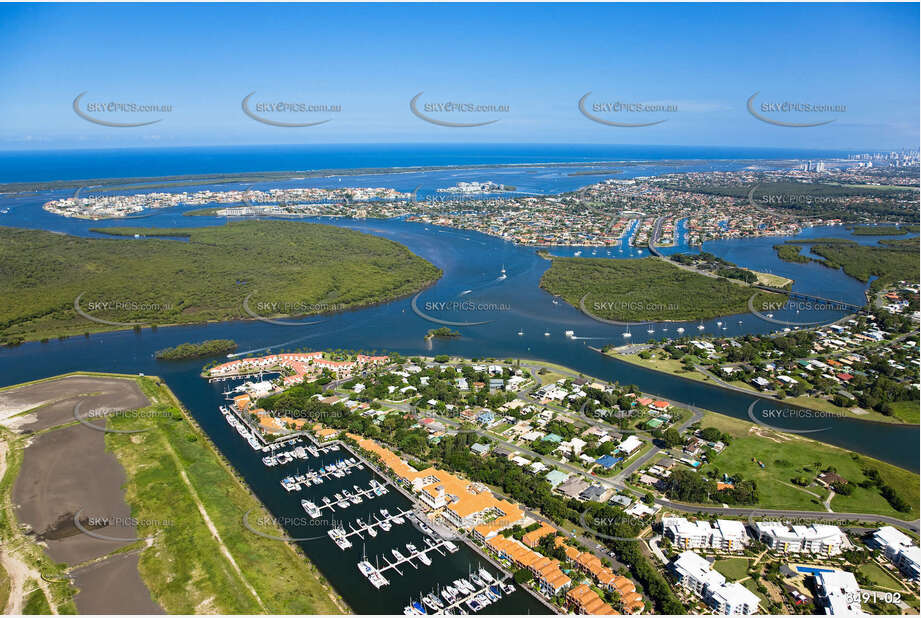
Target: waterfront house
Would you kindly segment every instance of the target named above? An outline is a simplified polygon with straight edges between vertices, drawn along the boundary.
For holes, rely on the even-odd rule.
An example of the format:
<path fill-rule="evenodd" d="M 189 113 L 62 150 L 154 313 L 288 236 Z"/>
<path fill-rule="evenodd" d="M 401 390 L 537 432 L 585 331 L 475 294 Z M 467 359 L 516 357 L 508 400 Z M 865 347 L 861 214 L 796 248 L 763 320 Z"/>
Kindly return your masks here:
<path fill-rule="evenodd" d="M 534 548 L 538 546 L 540 540 L 546 536 L 557 533 L 557 529 L 549 524 L 541 522 L 540 526 L 536 529 L 523 535 L 522 541 L 528 548 Z"/>
<path fill-rule="evenodd" d="M 567 599 L 575 613 L 589 615 L 613 615 L 617 613 L 611 606 L 606 603 L 586 584 L 580 584 L 567 592 Z"/>

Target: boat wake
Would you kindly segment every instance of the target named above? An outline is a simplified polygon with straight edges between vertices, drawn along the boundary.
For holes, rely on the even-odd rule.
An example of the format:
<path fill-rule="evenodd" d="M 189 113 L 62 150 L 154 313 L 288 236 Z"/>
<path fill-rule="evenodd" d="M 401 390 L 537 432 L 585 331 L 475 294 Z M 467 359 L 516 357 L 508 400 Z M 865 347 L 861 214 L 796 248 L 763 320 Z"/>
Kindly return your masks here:
<path fill-rule="evenodd" d="M 299 342 L 312 337 L 316 337 L 316 333 L 309 335 L 280 343 L 264 347 L 248 350 L 227 355 L 227 358 L 235 358 L 257 352 L 265 351 Z"/>

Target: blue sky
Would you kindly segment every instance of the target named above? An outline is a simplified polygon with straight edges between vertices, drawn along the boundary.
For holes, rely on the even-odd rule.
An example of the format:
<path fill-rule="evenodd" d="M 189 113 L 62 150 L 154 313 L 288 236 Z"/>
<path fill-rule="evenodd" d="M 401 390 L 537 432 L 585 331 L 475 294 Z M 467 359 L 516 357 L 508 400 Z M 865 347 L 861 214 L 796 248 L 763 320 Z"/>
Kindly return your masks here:
<path fill-rule="evenodd" d="M 226 144 L 381 142 L 524 142 L 879 149 L 917 147 L 919 136 L 919 10 L 917 4 L 845 4 L 757 5 L 503 4 L 179 5 L 0 5 L 1 150 Z M 94 115 L 117 121 L 162 119 L 158 124 L 130 129 L 101 126 L 80 118 L 72 109 L 73 98 L 85 91 L 82 103 L 115 101 L 172 105 L 170 113 Z M 252 103 L 276 101 L 342 106 L 338 113 L 261 114 L 279 121 L 333 120 L 315 127 L 285 128 L 258 123 L 241 112 L 241 99 L 255 91 Z M 820 127 L 790 128 L 759 121 L 746 110 L 746 100 L 757 91 L 756 103 L 790 101 L 846 106 L 842 113 L 772 114 L 778 120 L 799 122 L 835 120 Z M 489 126 L 450 128 L 422 121 L 410 112 L 409 99 L 423 91 L 419 104 L 445 101 L 508 106 L 507 113 L 426 114 L 437 119 L 463 122 L 500 119 Z M 624 102 L 675 106 L 676 112 L 595 114 L 617 122 L 667 121 L 650 127 L 614 127 L 588 120 L 578 109 L 578 100 L 592 91 L 587 103 Z"/>

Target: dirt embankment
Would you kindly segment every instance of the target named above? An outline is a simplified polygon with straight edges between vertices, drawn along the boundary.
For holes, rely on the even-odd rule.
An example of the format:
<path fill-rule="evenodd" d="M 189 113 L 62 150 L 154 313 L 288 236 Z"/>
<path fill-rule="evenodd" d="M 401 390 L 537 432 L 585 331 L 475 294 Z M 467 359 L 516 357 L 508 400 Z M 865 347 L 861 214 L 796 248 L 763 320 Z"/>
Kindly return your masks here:
<path fill-rule="evenodd" d="M 153 600 L 138 572 L 138 552 L 112 553 L 139 540 L 122 488 L 127 478 L 116 457 L 105 450 L 105 433 L 77 421 L 77 417 L 88 419 L 98 427 L 105 427 L 105 414 L 144 407 L 150 403 L 133 380 L 90 376 L 69 376 L 0 392 L 0 423 L 24 436 L 24 451 L 21 469 L 12 489 L 11 500 L 18 522 L 29 527 L 31 540 L 42 545 L 50 558 L 74 568 L 69 573 L 79 591 L 73 600 L 81 614 L 151 614 L 164 612 Z M 28 591 L 19 586 L 11 595 L 10 606 L 20 608 Z M 44 584 L 40 573 L 23 574 Z M 46 591 L 50 606 L 55 607 L 50 592 Z M 11 557 L 4 556 L 5 566 Z"/>

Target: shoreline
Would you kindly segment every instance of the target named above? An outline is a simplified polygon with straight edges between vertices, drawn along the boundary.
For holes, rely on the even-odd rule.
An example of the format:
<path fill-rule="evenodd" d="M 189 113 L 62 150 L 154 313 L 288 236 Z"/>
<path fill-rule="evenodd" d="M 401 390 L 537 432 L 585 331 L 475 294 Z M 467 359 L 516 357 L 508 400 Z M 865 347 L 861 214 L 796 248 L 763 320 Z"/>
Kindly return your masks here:
<path fill-rule="evenodd" d="M 439 270 L 438 276 L 419 287 L 397 296 L 363 303 L 331 311 L 291 315 L 286 314 L 270 316 L 248 317 L 229 317 L 222 319 L 194 320 L 187 322 L 156 324 L 140 324 L 108 325 L 90 320 L 86 323 L 95 324 L 104 328 L 78 330 L 71 333 L 52 333 L 42 332 L 35 334 L 21 336 L 22 340 L 15 343 L 0 343 L 0 350 L 18 347 L 27 343 L 49 342 L 53 339 L 62 340 L 78 337 L 88 338 L 93 335 L 117 332 L 134 331 L 141 332 L 145 329 L 154 330 L 161 328 L 168 328 L 188 326 L 202 326 L 212 324 L 227 324 L 239 322 L 261 321 L 271 323 L 272 320 L 320 317 L 327 319 L 337 315 L 355 311 L 360 311 L 412 297 L 433 287 L 445 276 L 444 271 L 411 250 L 408 246 L 379 236 L 373 235 L 393 243 L 405 250 L 412 256 Z M 108 234 L 114 240 L 129 241 L 129 237 L 119 234 Z M 246 298 L 241 305 L 246 313 Z M 346 227 L 331 226 L 337 229 L 351 229 Z M 164 237 L 150 236 L 155 239 L 163 239 Z M 322 224 L 308 223 L 308 225 L 324 225 Z M 362 234 L 368 234 L 357 230 L 352 230 Z M 62 235 L 78 238 L 69 234 Z"/>
<path fill-rule="evenodd" d="M 644 363 L 639 362 L 625 355 L 607 353 L 600 349 L 592 346 L 587 347 L 603 356 L 622 362 L 673 377 L 694 382 L 707 384 L 725 390 L 729 390 L 752 396 L 763 400 L 772 401 L 791 407 L 810 410 L 826 414 L 827 411 L 805 405 L 801 403 L 796 403 L 786 399 L 779 399 L 761 392 L 731 385 L 727 387 L 695 370 L 693 373 L 701 376 L 699 379 L 670 371 L 656 368 Z M 863 418 L 859 415 L 844 410 L 841 415 L 848 419 L 888 426 L 918 427 L 919 424 L 908 423 L 900 421 L 887 421 L 876 419 L 869 419 Z M 731 418 L 737 418 L 732 416 L 710 411 L 710 412 Z"/>
<path fill-rule="evenodd" d="M 263 502 L 259 499 L 240 474 L 221 452 L 164 380 L 155 375 L 127 374 L 89 371 L 74 371 L 2 387 L 1 392 L 37 384 L 49 383 L 74 377 L 100 378 L 126 381 L 137 386 L 144 393 L 150 407 L 165 404 L 178 412 L 186 423 L 206 458 L 211 459 L 254 504 L 253 508 L 262 511 L 266 520 L 271 513 Z M 225 543 L 229 541 L 236 550 L 236 540 L 224 540 L 211 518 L 222 526 L 226 524 L 220 506 L 208 501 L 208 510 L 198 494 L 200 490 L 192 484 L 193 475 L 185 476 L 188 463 L 183 461 L 179 470 L 182 480 L 176 483 L 188 486 L 190 499 L 199 505 L 195 515 L 201 517 L 201 524 L 210 530 L 215 542 L 219 544 L 233 567 L 237 564 Z M 342 596 L 329 582 L 322 573 L 295 543 L 285 543 L 286 549 L 280 551 L 291 552 L 291 559 L 303 562 L 303 568 L 326 594 L 331 608 L 335 608 L 345 615 L 352 611 Z M 129 465 L 116 453 L 116 461 L 126 477 L 126 483 L 122 488 L 123 498 L 129 505 L 133 515 L 140 508 L 151 508 L 137 495 L 139 474 L 145 471 Z M 155 578 L 149 581 L 146 575 L 151 567 L 138 568 L 138 573 L 153 600 L 165 610 L 170 594 L 157 585 L 157 578 L 165 574 L 155 571 Z M 86 564 L 79 562 L 63 568 L 53 562 L 46 571 L 60 575 L 64 578 L 47 581 L 57 586 L 64 585 L 73 590 L 75 585 L 73 575 Z M 260 596 L 273 593 L 263 580 L 258 583 L 259 591 L 253 588 L 246 575 L 237 568 L 237 573 L 260 605 Z M 0 435 L 8 432 L 18 441 L 31 439 L 31 434 L 22 434 L 3 426 Z M 30 551 L 34 548 L 41 553 L 41 560 L 51 560 L 46 548 L 30 540 Z M 121 549 L 114 549 L 94 561 L 97 562 L 112 558 L 124 553 Z M 159 434 L 160 438 L 166 440 L 166 450 L 171 453 L 176 446 L 166 434 Z M 16 478 L 3 478 L 4 488 L 11 491 Z M 115 454 L 117 449 L 105 439 L 105 453 Z M 64 605 L 74 603 L 78 591 L 63 599 Z M 49 427 L 46 431 L 62 430 L 70 425 L 66 423 Z M 157 556 L 162 552 L 171 552 L 165 546 L 157 545 Z M 148 543 L 131 551 L 143 552 L 152 545 Z M 251 551 L 262 551 L 266 548 L 252 546 Z M 61 599 L 50 599 L 48 601 L 61 603 Z M 129 543 L 126 548 L 133 548 L 135 544 Z M 210 585 L 217 585 L 219 581 L 213 580 Z M 107 432 L 106 437 L 118 434 Z M 155 589 L 163 594 L 155 596 Z M 180 466 L 180 460 L 176 458 L 176 464 Z M 156 427 L 148 428 L 156 432 Z M 21 453 L 18 462 L 22 463 Z M 9 444 L 16 443 L 10 439 Z"/>
<path fill-rule="evenodd" d="M 788 433 L 771 427 L 769 431 L 781 434 L 851 455 L 855 454 L 864 460 L 880 467 L 889 468 L 918 477 L 919 473 L 863 453 L 801 435 Z M 565 377 L 569 375 L 582 377 L 604 383 L 608 381 L 557 363 L 532 358 L 514 357 L 513 360 L 518 360 L 523 366 L 527 363 L 546 367 Z M 672 405 L 692 411 L 696 408 L 704 415 L 701 422 L 708 414 L 735 423 L 742 423 L 757 429 L 759 425 L 753 421 L 695 406 L 672 399 L 661 397 Z M 814 513 L 820 516 L 851 515 L 860 515 L 888 517 L 901 522 L 905 525 L 912 524 L 917 526 L 919 519 L 902 519 L 899 513 L 894 514 L 827 512 L 819 505 L 816 510 L 802 510 L 806 513 Z M 711 509 L 723 509 L 720 505 L 711 503 L 687 504 L 695 510 L 690 512 Z M 771 510 L 765 507 L 760 508 L 756 505 L 739 505 L 731 507 L 756 512 L 762 512 Z M 451 359 L 470 361 L 468 357 L 451 355 Z M 434 357 L 423 355 L 419 357 L 427 361 L 432 361 Z M 655 393 L 642 392 L 643 395 L 658 397 Z M 669 503 L 683 504 L 674 500 Z M 498 360 L 492 356 L 487 360 Z"/>
<path fill-rule="evenodd" d="M 214 319 L 202 321 L 148 325 L 143 325 L 138 328 L 139 333 L 145 329 L 152 330 L 163 328 L 171 328 L 217 324 L 231 324 L 237 322 L 247 322 L 329 316 L 355 311 L 359 311 L 411 297 L 434 286 L 439 281 L 436 280 L 419 289 L 390 299 L 377 301 L 359 306 L 324 313 L 252 317 L 243 317 L 227 319 Z M 26 338 L 21 342 L 14 344 L 0 344 L 0 350 L 7 348 L 12 348 L 31 343 L 44 343 L 43 339 L 65 340 L 77 337 L 89 338 L 94 335 L 118 332 L 134 331 L 135 326 L 120 326 L 105 329 L 62 335 L 54 335 L 32 338 Z M 10 387 L 0 387 L 1 391 Z M 106 375 L 117 375 L 108 373 L 102 372 Z"/>
<path fill-rule="evenodd" d="M 805 160 L 797 158 L 748 158 L 728 157 L 724 158 L 698 158 L 607 160 L 577 162 L 551 161 L 528 163 L 465 164 L 451 165 L 377 166 L 358 168 L 326 168 L 303 170 L 271 170 L 221 173 L 183 174 L 156 176 L 103 177 L 63 180 L 49 180 L 0 183 L 0 195 L 7 194 L 33 193 L 71 188 L 84 188 L 88 184 L 110 185 L 108 190 L 123 190 L 130 187 L 129 183 L 140 184 L 157 182 L 177 183 L 216 179 L 211 184 L 220 184 L 236 182 L 253 182 L 277 180 L 290 180 L 331 176 L 351 176 L 419 173 L 423 172 L 461 170 L 557 167 L 580 167 L 615 164 L 627 166 L 650 165 L 679 165 L 710 161 L 771 164 L 787 164 Z M 97 190 L 105 190 L 104 186 L 92 186 Z"/>

